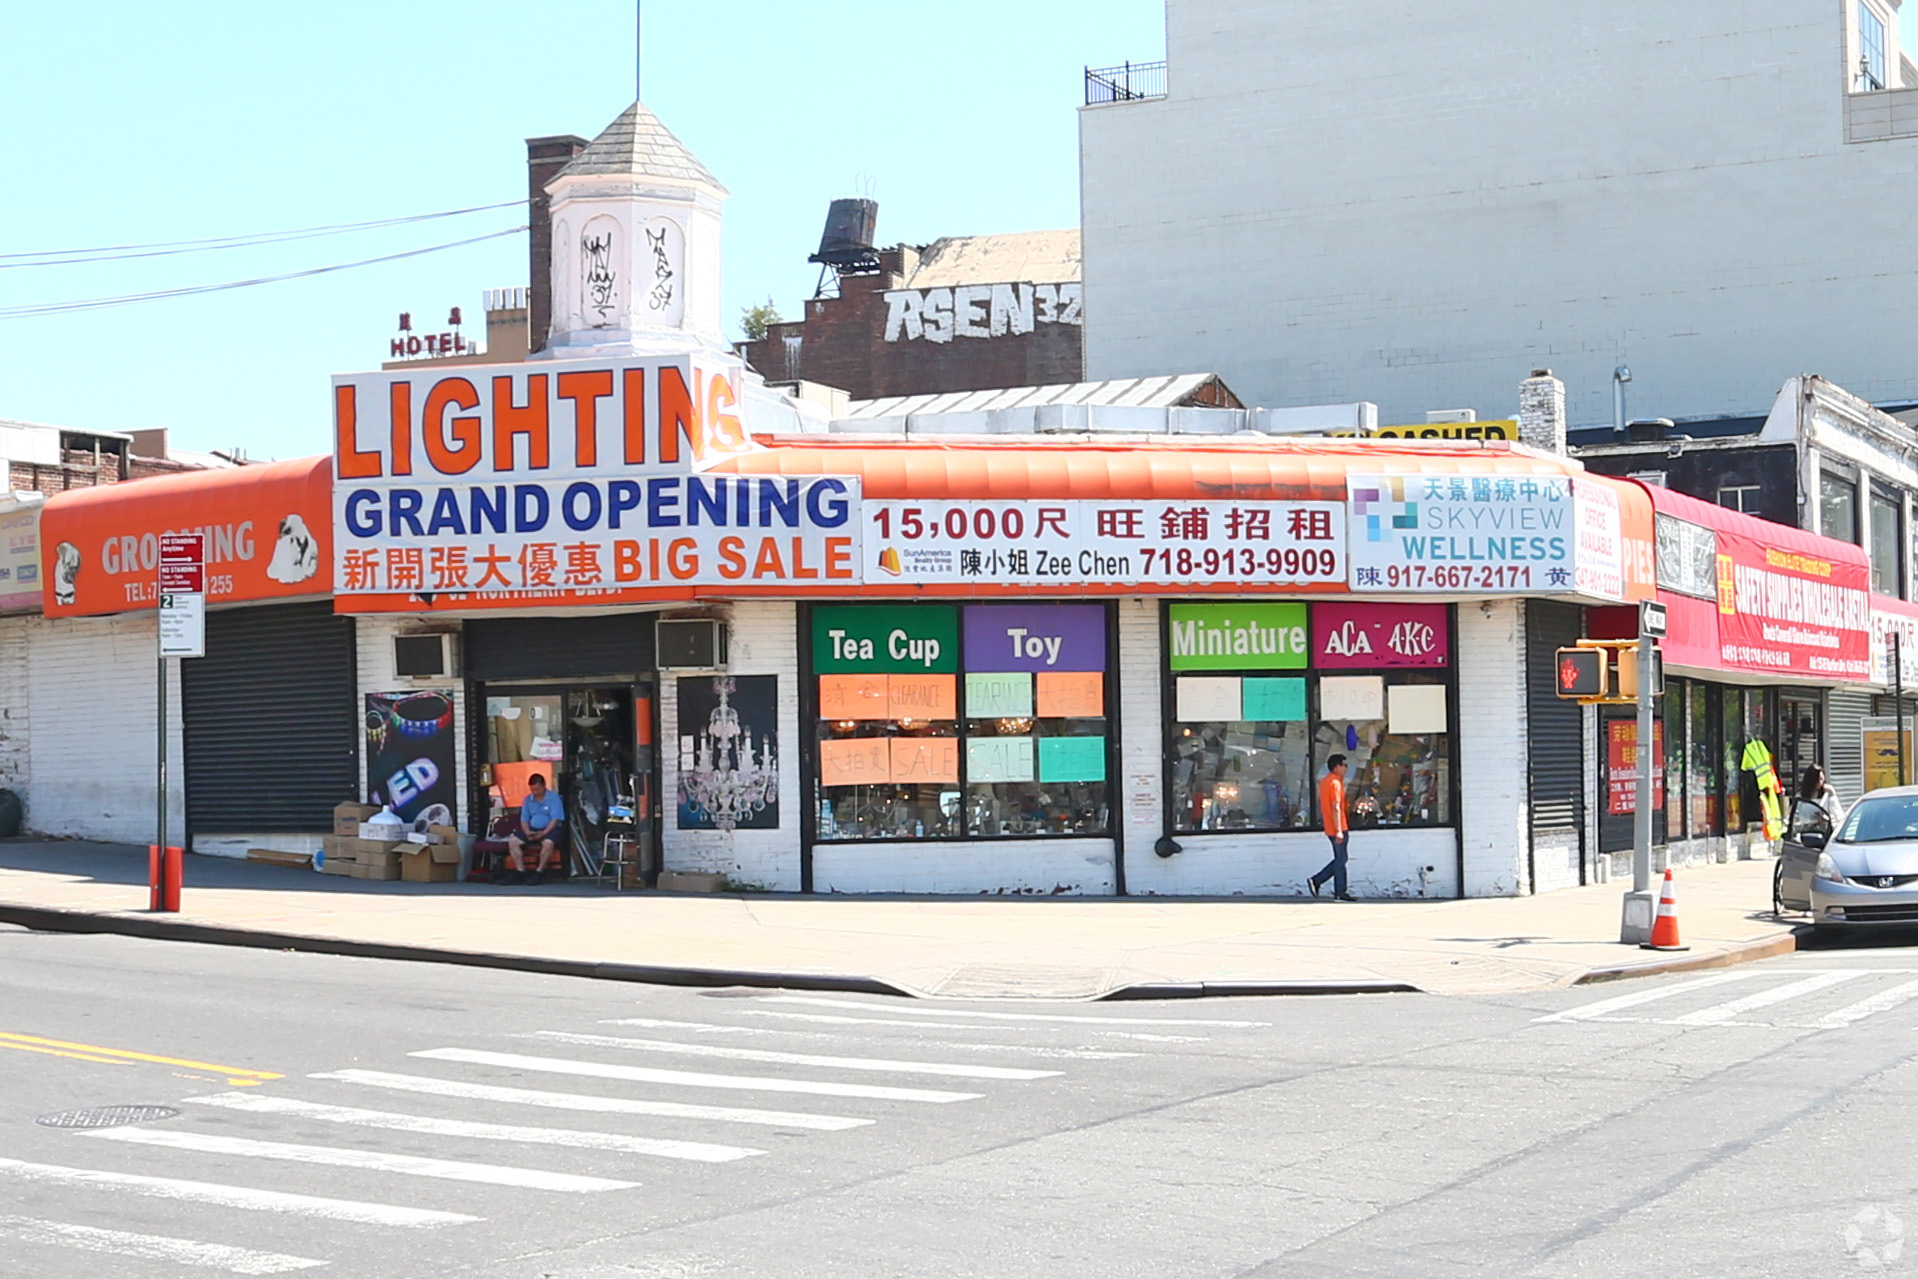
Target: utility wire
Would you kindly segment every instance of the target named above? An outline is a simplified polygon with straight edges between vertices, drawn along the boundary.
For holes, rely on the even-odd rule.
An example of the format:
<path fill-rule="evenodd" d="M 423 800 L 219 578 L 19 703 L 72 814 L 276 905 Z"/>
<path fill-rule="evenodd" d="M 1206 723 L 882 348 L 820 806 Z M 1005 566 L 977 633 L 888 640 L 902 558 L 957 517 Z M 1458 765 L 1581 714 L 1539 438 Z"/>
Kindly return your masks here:
<path fill-rule="evenodd" d="M 347 224 L 335 224 L 284 231 L 265 232 L 182 241 L 106 246 L 81 249 L 7 253 L 0 253 L 0 270 L 134 259 L 258 246 L 388 227 L 519 206 L 524 200 L 513 201 Z"/>
<path fill-rule="evenodd" d="M 405 259 L 525 232 L 529 227 L 522 225 L 469 238 L 381 256 L 276 275 L 212 284 L 192 286 L 135 294 L 8 307 L 0 307 L 0 320 L 24 318 L 110 308 L 178 297 L 258 286 Z"/>

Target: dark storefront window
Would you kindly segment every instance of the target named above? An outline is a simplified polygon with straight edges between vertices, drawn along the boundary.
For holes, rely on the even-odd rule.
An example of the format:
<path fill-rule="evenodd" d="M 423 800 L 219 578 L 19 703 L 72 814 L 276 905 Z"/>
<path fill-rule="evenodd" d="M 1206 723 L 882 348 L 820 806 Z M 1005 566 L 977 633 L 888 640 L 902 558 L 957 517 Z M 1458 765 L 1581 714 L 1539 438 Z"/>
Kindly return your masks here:
<path fill-rule="evenodd" d="M 1821 525 L 1820 530 L 1824 536 L 1855 544 L 1859 541 L 1857 487 L 1854 482 L 1841 476 L 1821 471 L 1819 493 Z"/>
<path fill-rule="evenodd" d="M 1745 690 L 1732 687 L 1721 688 L 1722 764 L 1724 807 L 1724 831 L 1729 834 L 1742 830 L 1743 813 L 1741 763 L 1744 746 L 1743 727 Z"/>
<path fill-rule="evenodd" d="M 1903 548 L 1905 544 L 1903 506 L 1898 496 L 1880 490 L 1875 484 L 1871 490 L 1870 513 L 1870 564 L 1872 591 L 1900 598 L 1905 597 Z"/>
<path fill-rule="evenodd" d="M 1106 835 L 1111 830 L 1106 778 L 1109 749 L 1108 609 L 1103 605 L 925 605 L 815 607 L 811 618 L 812 664 L 810 697 L 817 727 L 813 770 L 819 841 Z"/>
<path fill-rule="evenodd" d="M 1719 764 L 1718 717 L 1713 713 L 1717 687 L 1700 682 L 1690 685 L 1687 736 L 1687 759 L 1688 833 L 1695 838 L 1720 833 L 1719 823 L 1722 799 Z"/>
<path fill-rule="evenodd" d="M 1319 828 L 1315 786 L 1330 754 L 1348 757 L 1346 785 L 1354 827 L 1444 826 L 1452 822 L 1449 619 L 1445 606 L 1313 605 L 1298 603 L 1171 604 L 1167 610 L 1167 783 L 1173 829 L 1180 832 L 1305 830 Z"/>

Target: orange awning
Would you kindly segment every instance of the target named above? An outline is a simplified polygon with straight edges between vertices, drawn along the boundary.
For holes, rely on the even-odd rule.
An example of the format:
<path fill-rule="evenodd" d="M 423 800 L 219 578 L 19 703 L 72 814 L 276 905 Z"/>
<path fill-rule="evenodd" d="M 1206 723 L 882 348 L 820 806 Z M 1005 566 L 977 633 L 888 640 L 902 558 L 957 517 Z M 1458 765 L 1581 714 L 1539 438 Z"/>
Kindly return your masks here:
<path fill-rule="evenodd" d="M 208 604 L 331 595 L 332 589 L 332 458 L 320 457 L 228 469 L 188 472 L 52 495 L 46 502 L 42 522 L 43 570 L 49 585 L 43 608 L 48 616 L 84 616 L 155 608 L 158 540 L 162 533 L 202 533 L 205 537 Z"/>
<path fill-rule="evenodd" d="M 913 440 L 877 443 L 869 439 L 823 442 L 815 437 L 771 437 L 762 451 L 730 458 L 711 469 L 722 472 L 792 476 L 831 475 L 860 477 L 864 496 L 881 499 L 962 500 L 1062 499 L 1157 500 L 1220 499 L 1291 501 L 1344 501 L 1347 471 L 1390 474 L 1559 475 L 1570 473 L 1565 462 L 1518 452 L 1498 441 L 1448 448 L 1429 441 L 1410 442 L 1411 448 L 1374 441 L 1265 438 L 1240 444 L 1228 441 L 1090 443 L 1077 439 L 1056 443 Z"/>

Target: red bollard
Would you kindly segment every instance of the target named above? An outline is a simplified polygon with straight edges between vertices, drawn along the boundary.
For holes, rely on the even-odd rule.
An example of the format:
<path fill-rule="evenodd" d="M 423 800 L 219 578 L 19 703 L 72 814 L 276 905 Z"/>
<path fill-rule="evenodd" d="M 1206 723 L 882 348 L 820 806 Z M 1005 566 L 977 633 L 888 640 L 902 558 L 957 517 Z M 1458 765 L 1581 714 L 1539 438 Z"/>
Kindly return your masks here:
<path fill-rule="evenodd" d="M 149 885 L 150 889 L 149 910 L 156 912 L 163 910 L 163 883 L 162 848 L 157 845 L 149 845 Z"/>
<path fill-rule="evenodd" d="M 183 877 L 184 851 L 182 847 L 169 846 L 166 851 L 163 880 L 163 899 L 161 910 L 178 914 L 180 908 Z"/>

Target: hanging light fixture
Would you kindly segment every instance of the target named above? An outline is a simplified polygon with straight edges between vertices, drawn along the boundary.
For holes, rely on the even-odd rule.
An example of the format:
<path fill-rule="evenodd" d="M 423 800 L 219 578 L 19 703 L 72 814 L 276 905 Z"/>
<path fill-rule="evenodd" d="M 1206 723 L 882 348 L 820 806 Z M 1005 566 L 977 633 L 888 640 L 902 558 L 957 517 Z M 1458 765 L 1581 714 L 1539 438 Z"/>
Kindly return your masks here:
<path fill-rule="evenodd" d="M 690 806 L 708 816 L 716 829 L 729 832 L 775 801 L 778 789 L 778 768 L 775 742 L 770 736 L 762 741 L 741 725 L 737 711 L 729 703 L 737 685 L 731 676 L 720 676 L 712 681 L 719 700 L 704 730 L 695 736 L 692 765 L 680 778 Z"/>

